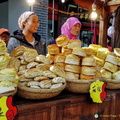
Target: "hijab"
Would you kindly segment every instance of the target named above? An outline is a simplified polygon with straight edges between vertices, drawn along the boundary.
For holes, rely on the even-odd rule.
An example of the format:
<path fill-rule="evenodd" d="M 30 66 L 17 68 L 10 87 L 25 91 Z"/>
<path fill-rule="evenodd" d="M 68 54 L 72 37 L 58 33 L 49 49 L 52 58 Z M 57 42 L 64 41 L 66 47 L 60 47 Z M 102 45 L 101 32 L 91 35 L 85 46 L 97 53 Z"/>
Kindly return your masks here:
<path fill-rule="evenodd" d="M 78 36 L 73 36 L 70 32 L 70 31 L 75 24 L 80 24 L 81 26 L 81 22 L 75 17 L 70 17 L 70 19 L 69 17 L 63 25 L 62 24 L 61 31 L 62 36 L 63 35 L 67 35 L 69 38 L 70 39 L 78 39 Z"/>

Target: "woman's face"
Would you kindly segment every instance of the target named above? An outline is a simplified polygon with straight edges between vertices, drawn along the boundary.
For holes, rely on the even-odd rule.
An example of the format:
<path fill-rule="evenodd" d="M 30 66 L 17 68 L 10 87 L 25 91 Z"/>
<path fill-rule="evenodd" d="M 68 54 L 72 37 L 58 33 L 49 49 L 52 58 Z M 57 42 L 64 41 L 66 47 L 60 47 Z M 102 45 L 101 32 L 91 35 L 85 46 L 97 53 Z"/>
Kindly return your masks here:
<path fill-rule="evenodd" d="M 79 36 L 78 35 L 80 31 L 81 27 L 82 26 L 78 23 L 74 25 L 70 31 L 71 34 L 75 36 Z"/>
<path fill-rule="evenodd" d="M 25 25 L 24 30 L 28 30 L 29 32 L 33 33 L 37 32 L 37 30 L 39 26 L 40 25 L 39 20 L 37 15 L 31 15 L 27 20 L 24 25 Z"/>

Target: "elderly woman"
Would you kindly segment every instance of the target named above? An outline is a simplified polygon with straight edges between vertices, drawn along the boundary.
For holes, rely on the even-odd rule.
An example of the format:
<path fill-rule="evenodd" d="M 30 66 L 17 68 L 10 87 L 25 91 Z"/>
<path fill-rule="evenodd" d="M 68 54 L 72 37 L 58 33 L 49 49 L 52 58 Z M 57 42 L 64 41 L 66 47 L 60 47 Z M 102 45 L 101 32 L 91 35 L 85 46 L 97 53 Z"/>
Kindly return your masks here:
<path fill-rule="evenodd" d="M 40 25 L 38 17 L 34 12 L 28 11 L 26 12 L 25 12 L 22 14 L 21 15 L 18 20 L 18 24 L 21 30 L 17 30 L 14 32 L 13 33 L 13 34 L 9 40 L 7 48 L 8 48 L 8 52 L 11 53 L 13 49 L 19 46 L 23 46 L 35 49 L 36 51 L 37 49 L 38 54 L 45 54 L 45 43 L 42 39 L 41 36 L 36 33 L 39 26 Z"/>

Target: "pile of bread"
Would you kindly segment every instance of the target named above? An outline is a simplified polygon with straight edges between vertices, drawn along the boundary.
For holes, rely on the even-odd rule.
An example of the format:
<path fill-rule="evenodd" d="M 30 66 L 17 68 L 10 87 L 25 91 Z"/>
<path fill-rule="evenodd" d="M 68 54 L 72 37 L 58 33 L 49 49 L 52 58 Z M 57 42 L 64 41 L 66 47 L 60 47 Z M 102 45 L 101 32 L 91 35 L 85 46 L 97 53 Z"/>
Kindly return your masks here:
<path fill-rule="evenodd" d="M 66 83 L 65 78 L 65 72 L 63 70 L 56 66 L 52 65 L 50 65 L 50 60 L 44 55 L 38 55 L 37 51 L 34 49 L 28 48 L 23 46 L 19 46 L 12 51 L 10 55 L 11 57 L 11 59 L 9 63 L 9 68 L 15 68 L 19 77 L 19 85 L 26 86 L 32 88 L 37 88 L 46 89 L 57 88 L 61 86 Z"/>
<path fill-rule="evenodd" d="M 9 54 L 8 55 L 6 45 L 4 41 L 0 40 L 0 94 L 11 92 L 15 90 L 18 84 L 18 77 L 16 72 L 15 69 L 11 68 L 7 68 L 8 65 L 11 58 Z"/>
<path fill-rule="evenodd" d="M 79 40 L 69 40 L 67 36 L 65 35 L 60 35 L 56 40 L 56 44 L 52 44 L 47 46 L 48 52 L 48 54 L 46 55 L 50 60 L 51 64 L 58 66 L 65 71 L 65 78 L 68 79 L 75 79 L 88 80 L 92 79 L 101 78 L 102 76 L 101 72 L 100 72 L 102 67 L 104 66 L 104 62 L 107 55 L 111 53 L 110 52 L 107 48 L 103 48 L 102 46 L 93 44 L 89 45 L 89 47 L 81 47 L 81 41 Z"/>

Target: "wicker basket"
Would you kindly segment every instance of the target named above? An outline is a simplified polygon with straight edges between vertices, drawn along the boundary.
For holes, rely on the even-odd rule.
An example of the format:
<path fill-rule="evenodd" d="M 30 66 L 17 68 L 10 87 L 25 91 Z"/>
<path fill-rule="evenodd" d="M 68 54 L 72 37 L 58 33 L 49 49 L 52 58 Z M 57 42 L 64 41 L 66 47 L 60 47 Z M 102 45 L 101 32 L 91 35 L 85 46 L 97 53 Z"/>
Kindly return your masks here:
<path fill-rule="evenodd" d="M 26 86 L 22 86 L 18 85 L 18 89 L 17 94 L 22 97 L 28 99 L 46 99 L 54 97 L 58 95 L 58 93 L 59 95 L 61 91 L 66 87 L 66 83 L 64 84 L 60 87 L 59 86 L 56 90 L 56 88 L 48 89 L 32 88 Z"/>
<path fill-rule="evenodd" d="M 109 89 L 120 89 L 120 80 L 110 79 L 104 79 L 103 81 L 107 84 L 106 88 Z"/>
<path fill-rule="evenodd" d="M 16 90 L 8 92 L 0 94 L 0 98 L 4 96 L 14 96 L 16 94 L 17 90 L 17 88 L 14 89 Z"/>
<path fill-rule="evenodd" d="M 68 79 L 65 81 L 67 81 L 67 85 L 65 89 L 68 91 L 75 93 L 89 93 L 90 85 L 93 81 L 96 81 L 94 80 L 76 80 L 70 79 L 72 80 Z"/>

